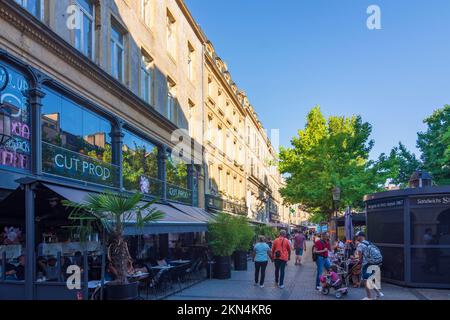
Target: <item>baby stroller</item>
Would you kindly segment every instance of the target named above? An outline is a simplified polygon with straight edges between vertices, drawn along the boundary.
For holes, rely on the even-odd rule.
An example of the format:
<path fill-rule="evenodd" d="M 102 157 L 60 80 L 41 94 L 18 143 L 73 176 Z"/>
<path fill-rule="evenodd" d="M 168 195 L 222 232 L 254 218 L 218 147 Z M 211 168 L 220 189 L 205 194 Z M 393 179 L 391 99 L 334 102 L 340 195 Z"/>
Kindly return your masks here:
<path fill-rule="evenodd" d="M 348 287 L 345 285 L 344 280 L 346 277 L 345 270 L 337 265 L 331 265 L 330 271 L 334 273 L 334 278 L 332 273 L 330 273 L 321 277 L 322 289 L 321 293 L 324 295 L 328 295 L 332 289 L 336 290 L 335 291 L 335 297 L 340 300 L 343 296 L 348 294 Z"/>
<path fill-rule="evenodd" d="M 342 281 L 339 277 L 336 281 L 332 281 L 330 276 L 328 274 L 326 277 L 326 282 L 325 286 L 322 287 L 322 291 L 321 291 L 323 295 L 328 295 L 333 288 L 335 291 L 335 297 L 340 300 L 343 296 L 348 294 L 348 288 L 344 286 Z"/>

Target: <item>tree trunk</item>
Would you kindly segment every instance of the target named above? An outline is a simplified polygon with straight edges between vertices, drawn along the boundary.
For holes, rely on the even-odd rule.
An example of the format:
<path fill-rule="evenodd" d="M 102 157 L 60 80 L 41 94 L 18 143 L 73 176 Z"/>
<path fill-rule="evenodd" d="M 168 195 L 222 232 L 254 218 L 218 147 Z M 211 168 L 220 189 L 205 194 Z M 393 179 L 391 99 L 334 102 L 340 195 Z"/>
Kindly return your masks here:
<path fill-rule="evenodd" d="M 111 240 L 108 249 L 108 258 L 110 262 L 117 272 L 117 282 L 124 284 L 128 283 L 128 271 L 132 263 L 127 244 L 121 232 L 114 232 L 111 236 Z"/>

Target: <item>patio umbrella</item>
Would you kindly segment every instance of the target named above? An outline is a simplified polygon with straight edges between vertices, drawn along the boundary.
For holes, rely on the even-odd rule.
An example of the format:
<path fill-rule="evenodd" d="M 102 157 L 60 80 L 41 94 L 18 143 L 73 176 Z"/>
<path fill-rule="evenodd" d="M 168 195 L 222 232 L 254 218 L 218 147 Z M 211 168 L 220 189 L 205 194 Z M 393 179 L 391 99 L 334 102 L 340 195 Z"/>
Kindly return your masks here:
<path fill-rule="evenodd" d="M 352 220 L 352 215 L 351 208 L 349 207 L 347 207 L 345 214 L 345 236 L 347 241 L 353 239 L 354 233 L 353 225 Z"/>

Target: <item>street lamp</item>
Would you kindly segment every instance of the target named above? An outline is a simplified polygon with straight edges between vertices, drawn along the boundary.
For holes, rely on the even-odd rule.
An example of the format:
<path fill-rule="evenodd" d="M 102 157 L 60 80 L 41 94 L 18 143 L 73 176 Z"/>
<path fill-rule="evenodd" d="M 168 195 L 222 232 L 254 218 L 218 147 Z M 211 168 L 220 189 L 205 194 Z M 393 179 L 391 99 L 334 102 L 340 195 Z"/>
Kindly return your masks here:
<path fill-rule="evenodd" d="M 2 145 L 11 138 L 11 118 L 10 114 L 7 109 L 3 106 L 5 105 L 0 105 L 0 145 Z"/>
<path fill-rule="evenodd" d="M 338 209 L 338 205 L 340 201 L 341 197 L 341 190 L 339 187 L 335 186 L 332 190 L 332 194 L 334 210 L 334 226 L 333 230 L 334 230 L 332 239 L 333 241 L 337 240 L 337 221 Z"/>

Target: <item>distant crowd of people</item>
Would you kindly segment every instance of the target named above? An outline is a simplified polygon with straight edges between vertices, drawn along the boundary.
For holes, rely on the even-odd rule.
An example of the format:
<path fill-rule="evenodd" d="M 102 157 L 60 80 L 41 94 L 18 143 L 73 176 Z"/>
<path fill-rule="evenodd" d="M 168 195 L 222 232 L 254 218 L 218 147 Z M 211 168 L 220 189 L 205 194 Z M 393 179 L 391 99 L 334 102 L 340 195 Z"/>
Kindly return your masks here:
<path fill-rule="evenodd" d="M 284 283 L 286 264 L 291 260 L 292 252 L 295 254 L 295 266 L 302 266 L 302 258 L 307 249 L 307 241 L 312 239 L 312 255 L 317 267 L 317 271 L 315 281 L 316 288 L 319 292 L 323 290 L 324 279 L 329 279 L 337 281 L 338 275 L 338 268 L 336 264 L 338 254 L 343 255 L 348 266 L 348 272 L 347 276 L 355 288 L 364 285 L 366 290 L 366 296 L 363 300 L 372 300 L 373 296 L 371 291 L 374 290 L 376 299 L 380 298 L 384 296 L 383 292 L 372 283 L 368 284 L 374 274 L 372 266 L 380 267 L 382 260 L 382 256 L 380 250 L 372 243 L 366 240 L 364 232 L 359 231 L 351 241 L 341 240 L 331 243 L 329 237 L 328 233 L 317 234 L 310 231 L 305 232 L 301 231 L 296 231 L 292 234 L 288 234 L 285 230 L 281 230 L 279 236 L 273 240 L 264 236 L 259 236 L 253 248 L 253 259 L 255 266 L 254 285 L 264 288 L 266 269 L 270 261 L 274 266 L 275 272 L 274 277 L 275 283 L 281 290 L 285 287 Z"/>

